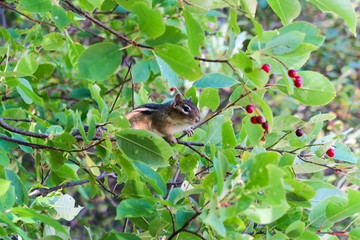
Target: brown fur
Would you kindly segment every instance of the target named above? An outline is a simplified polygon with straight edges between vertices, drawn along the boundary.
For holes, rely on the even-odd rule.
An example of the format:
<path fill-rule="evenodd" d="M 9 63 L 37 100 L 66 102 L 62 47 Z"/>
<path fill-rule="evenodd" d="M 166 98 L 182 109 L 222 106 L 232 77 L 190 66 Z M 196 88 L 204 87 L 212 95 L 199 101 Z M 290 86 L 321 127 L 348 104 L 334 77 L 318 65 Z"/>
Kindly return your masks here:
<path fill-rule="evenodd" d="M 126 115 L 127 118 L 130 122 L 132 128 L 137 129 L 143 129 L 148 130 L 154 132 L 159 135 L 167 138 L 171 142 L 177 142 L 173 134 L 179 132 L 186 130 L 200 121 L 200 117 L 198 108 L 189 100 L 183 100 L 180 94 L 176 94 L 174 101 L 163 104 L 147 104 L 140 106 L 136 108 Z M 185 111 L 188 107 L 190 111 Z"/>

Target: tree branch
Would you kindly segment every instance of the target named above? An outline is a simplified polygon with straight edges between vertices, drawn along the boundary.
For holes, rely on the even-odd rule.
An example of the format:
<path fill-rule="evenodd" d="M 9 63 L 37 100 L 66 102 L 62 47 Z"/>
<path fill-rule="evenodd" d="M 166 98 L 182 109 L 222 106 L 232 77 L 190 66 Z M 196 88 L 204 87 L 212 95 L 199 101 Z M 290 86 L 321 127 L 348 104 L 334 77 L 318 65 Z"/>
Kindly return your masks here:
<path fill-rule="evenodd" d="M 39 195 L 45 196 L 50 193 L 54 191 L 56 191 L 60 189 L 73 187 L 78 185 L 82 185 L 88 183 L 89 181 L 89 179 L 85 179 L 85 180 L 75 182 L 71 182 L 61 185 L 51 188 L 45 189 L 47 188 L 38 188 L 30 193 L 28 196 L 30 198 L 36 196 L 41 196 Z M 96 180 L 99 180 L 104 178 L 107 177 L 117 178 L 117 176 L 113 173 L 107 173 L 109 174 L 104 174 L 101 176 L 96 177 Z"/>
<path fill-rule="evenodd" d="M 14 8 L 13 8 L 2 2 L 0 2 L 0 6 L 3 6 L 1 7 L 6 8 L 15 12 L 25 17 L 26 18 L 39 24 L 44 24 L 54 27 L 56 27 L 56 25 L 48 22 L 42 21 L 37 20 L 21 12 Z"/>
<path fill-rule="evenodd" d="M 137 43 L 137 42 L 126 37 L 121 34 L 113 29 L 109 27 L 99 20 L 91 16 L 90 13 L 87 12 L 77 7 L 69 0 L 62 0 L 70 7 L 71 11 L 72 11 L 79 14 L 88 19 L 92 22 L 99 26 L 108 31 L 117 37 L 130 44 L 138 48 L 153 50 L 153 48 L 151 47 L 140 44 Z"/>
<path fill-rule="evenodd" d="M 114 101 L 111 109 L 109 113 L 109 115 L 111 114 L 114 109 L 116 103 L 120 95 L 124 85 L 125 85 L 127 77 L 129 76 L 127 75 L 131 72 L 131 68 L 132 64 L 131 62 L 128 68 L 128 70 L 125 76 L 124 81 L 122 81 L 121 87 Z M 131 78 L 132 80 L 132 77 Z"/>

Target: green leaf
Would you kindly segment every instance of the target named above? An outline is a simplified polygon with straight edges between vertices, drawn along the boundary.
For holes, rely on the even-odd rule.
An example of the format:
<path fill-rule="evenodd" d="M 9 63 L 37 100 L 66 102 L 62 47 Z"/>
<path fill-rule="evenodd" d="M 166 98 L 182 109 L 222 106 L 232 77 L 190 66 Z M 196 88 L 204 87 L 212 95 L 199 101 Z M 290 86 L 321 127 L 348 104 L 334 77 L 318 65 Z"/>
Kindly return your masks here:
<path fill-rule="evenodd" d="M 165 31 L 165 26 L 163 22 L 162 17 L 160 10 L 152 10 L 147 4 L 143 3 L 136 3 L 133 7 L 133 11 L 136 13 L 140 30 L 150 38 L 155 38 L 161 36 Z"/>
<path fill-rule="evenodd" d="M 42 63 L 41 65 L 40 63 L 36 71 L 33 75 L 38 78 L 38 80 L 46 78 L 49 78 L 53 72 L 55 68 L 55 65 L 51 63 Z"/>
<path fill-rule="evenodd" d="M 360 228 L 355 228 L 357 229 L 352 229 L 349 233 L 350 240 L 360 240 Z"/>
<path fill-rule="evenodd" d="M 135 161 L 139 160 L 152 167 L 163 167 L 168 166 L 167 160 L 173 155 L 173 151 L 167 142 L 163 139 L 157 135 L 151 132 L 145 130 L 129 129 L 119 131 L 116 135 L 117 144 L 122 151 L 132 160 Z"/>
<path fill-rule="evenodd" d="M 63 38 L 64 37 L 62 34 L 53 32 L 54 33 L 47 34 L 49 35 L 44 36 L 43 40 L 42 45 L 45 50 L 56 50 L 64 45 L 65 41 Z"/>
<path fill-rule="evenodd" d="M 132 69 L 132 75 L 134 82 L 135 83 L 139 83 L 147 81 L 149 79 L 150 75 L 149 61 L 145 60 L 140 60 L 142 61 L 137 62 L 133 68 Z"/>
<path fill-rule="evenodd" d="M 257 35 L 260 38 L 262 38 L 263 30 L 263 28 L 261 24 L 255 20 L 253 15 L 250 10 L 248 6 L 248 3 L 244 0 L 240 0 L 241 4 L 244 9 L 248 14 L 248 16 L 254 25 Z"/>
<path fill-rule="evenodd" d="M 356 191 L 352 189 L 347 189 L 348 193 L 348 199 L 347 204 L 341 204 L 329 202 L 329 203 L 326 208 L 326 216 L 330 222 L 337 222 L 342 220 L 353 215 L 354 214 L 359 212 L 360 210 L 360 202 L 358 201 L 360 197 L 360 192 Z"/>
<path fill-rule="evenodd" d="M 151 204 L 147 201 L 142 199 L 126 199 L 128 200 L 123 200 L 117 207 L 117 213 L 115 219 L 119 220 L 125 217 L 149 217 L 154 214 L 155 210 Z"/>
<path fill-rule="evenodd" d="M 55 23 L 55 24 L 60 30 L 64 27 L 68 26 L 70 23 L 70 22 L 67 15 L 65 11 L 62 7 L 55 5 L 53 5 L 51 9 L 52 18 Z"/>
<path fill-rule="evenodd" d="M 16 203 L 19 205 L 27 204 L 28 202 L 28 192 L 25 186 L 18 176 L 18 175 L 14 173 L 14 172 L 7 169 L 5 169 L 5 174 L 6 180 L 10 181 L 12 186 L 15 188 L 16 199 Z"/>
<path fill-rule="evenodd" d="M 53 219 L 43 214 L 38 213 L 34 210 L 29 208 L 25 208 L 18 207 L 11 209 L 11 211 L 21 217 L 29 218 L 33 218 L 43 222 L 44 223 L 51 226 L 57 230 L 69 236 L 68 232 L 66 231 L 62 225 Z"/>
<path fill-rule="evenodd" d="M 167 80 L 172 87 L 178 87 L 178 76 L 164 60 L 159 57 L 154 53 L 155 56 L 161 72 L 161 74 L 165 80 Z"/>
<path fill-rule="evenodd" d="M 38 95 L 34 93 L 32 88 L 30 84 L 26 79 L 20 78 L 19 77 L 20 82 L 16 88 L 19 93 L 24 101 L 28 104 L 34 103 L 38 105 L 43 106 L 43 100 Z"/>
<path fill-rule="evenodd" d="M 189 52 L 184 48 L 175 45 L 169 44 L 165 44 L 160 47 L 155 52 L 158 56 L 164 60 L 172 69 L 176 73 L 181 76 L 191 81 L 198 80 L 203 74 L 200 69 L 197 62 L 193 58 Z"/>
<path fill-rule="evenodd" d="M 197 22 L 189 12 L 185 10 L 184 13 L 183 11 L 186 27 L 187 35 L 189 38 L 188 43 L 190 51 L 193 55 L 201 56 L 199 49 L 202 45 L 203 47 L 205 43 L 205 34 L 198 21 Z"/>
<path fill-rule="evenodd" d="M 253 165 L 250 170 L 249 177 L 250 182 L 246 187 L 250 189 L 254 188 L 258 189 L 263 187 L 268 186 L 270 177 L 269 176 L 269 172 L 266 166 L 269 164 L 272 164 L 277 165 L 278 160 L 281 156 L 276 152 L 265 152 L 257 154 L 253 160 Z"/>
<path fill-rule="evenodd" d="M 151 7 L 151 1 L 147 0 L 135 0 L 131 1 L 125 0 L 116 0 L 117 3 L 124 8 L 128 10 L 133 11 L 133 7 L 134 7 L 136 3 L 144 3 L 149 7 Z"/>
<path fill-rule="evenodd" d="M 106 79 L 116 71 L 121 63 L 122 59 L 122 55 L 121 52 L 115 44 L 108 42 L 101 43 L 95 44 L 86 49 L 80 56 L 78 61 L 79 73 L 80 77 L 85 78 L 96 81 L 101 81 Z"/>
<path fill-rule="evenodd" d="M 51 0 L 19 0 L 20 4 L 22 4 L 25 10 L 31 12 L 36 12 L 43 13 L 49 11 L 51 7 Z"/>
<path fill-rule="evenodd" d="M 347 25 L 349 26 L 350 30 L 354 35 L 356 38 L 356 26 L 357 20 L 355 12 L 351 2 L 348 0 L 310 0 L 313 4 L 317 6 L 321 11 L 326 12 L 333 12 L 335 13 L 344 19 Z"/>
<path fill-rule="evenodd" d="M 96 8 L 101 9 L 102 3 L 103 5 L 104 0 L 89 0 L 87 1 L 96 7 Z"/>
<path fill-rule="evenodd" d="M 326 121 L 335 119 L 335 116 L 332 114 L 320 114 L 322 113 L 319 114 L 314 116 L 310 118 L 310 120 L 306 123 L 305 123 L 304 127 L 305 126 L 317 123 Z"/>
<path fill-rule="evenodd" d="M 287 185 L 291 186 L 293 190 L 292 191 L 287 193 L 286 197 L 288 202 L 290 201 L 291 202 L 297 205 L 297 206 L 310 208 L 311 204 L 308 200 L 312 198 L 316 195 L 316 191 L 310 186 L 304 183 L 297 181 L 293 179 L 286 179 L 285 182 Z"/>
<path fill-rule="evenodd" d="M 70 221 L 74 219 L 84 207 L 80 207 L 82 206 L 75 207 L 75 199 L 71 196 L 67 194 L 55 198 L 54 206 L 53 206 L 57 213 L 57 218 L 62 218 L 68 221 Z"/>
<path fill-rule="evenodd" d="M 263 128 L 258 124 L 252 124 L 249 117 L 246 117 L 244 122 L 245 124 L 245 130 L 248 137 L 252 146 L 255 146 L 259 144 L 264 134 Z"/>
<path fill-rule="evenodd" d="M 77 180 L 79 179 L 77 175 L 75 170 L 67 164 L 65 164 L 60 168 L 52 171 L 54 172 L 58 177 L 66 179 L 72 179 Z"/>
<path fill-rule="evenodd" d="M 284 185 L 283 176 L 286 174 L 282 170 L 273 164 L 269 164 L 266 166 L 267 170 L 269 179 L 268 178 L 269 184 L 265 189 L 265 193 L 267 197 L 269 203 L 273 205 L 278 205 L 285 201 L 285 189 Z"/>
<path fill-rule="evenodd" d="M 73 144 L 77 143 L 77 141 L 74 136 L 68 133 L 63 133 L 60 135 L 55 136 L 51 141 L 55 144 L 53 145 L 62 149 L 68 150 L 72 150 L 73 148 Z"/>
<path fill-rule="evenodd" d="M 4 195 L 8 190 L 10 187 L 11 182 L 4 179 L 0 179 L 0 197 Z"/>
<path fill-rule="evenodd" d="M 198 163 L 198 159 L 193 155 L 185 155 L 187 156 L 182 156 L 180 160 L 179 161 L 179 166 L 181 170 L 182 173 L 190 173 L 194 170 Z"/>
<path fill-rule="evenodd" d="M 293 222 L 286 230 L 285 233 L 288 237 L 292 238 L 296 238 L 300 237 L 303 233 L 305 229 L 305 223 L 301 221 L 295 221 L 297 222 Z"/>
<path fill-rule="evenodd" d="M 164 180 L 159 173 L 156 172 L 152 169 L 142 162 L 138 161 L 133 161 L 134 166 L 139 172 L 142 178 L 159 194 L 164 198 L 167 192 L 167 188 Z"/>
<path fill-rule="evenodd" d="M 335 146 L 335 154 L 334 158 L 338 160 L 340 160 L 346 162 L 353 163 L 357 163 L 357 159 L 354 156 L 351 150 L 345 145 L 339 142 L 336 142 L 334 146 Z"/>
<path fill-rule="evenodd" d="M 302 120 L 296 117 L 289 115 L 282 115 L 280 116 L 274 117 L 274 124 L 272 130 L 272 131 L 276 132 L 280 132 L 286 130 L 293 130 L 295 125 L 301 122 L 302 122 Z"/>
<path fill-rule="evenodd" d="M 273 10 L 279 17 L 284 25 L 286 25 L 290 23 L 296 18 L 299 16 L 301 10 L 301 6 L 298 0 L 288 0 L 284 1 L 272 0 L 268 0 L 268 3 Z"/>
<path fill-rule="evenodd" d="M 236 54 L 231 57 L 231 59 L 229 59 L 229 63 L 236 67 L 242 71 L 248 73 L 252 72 L 254 70 L 254 66 L 253 61 L 250 59 L 251 58 L 244 53 L 245 52 L 239 51 L 240 52 Z"/>
<path fill-rule="evenodd" d="M 305 37 L 305 34 L 301 32 L 297 31 L 291 31 L 280 35 L 274 38 L 270 41 L 266 43 L 265 48 L 269 49 L 273 54 L 277 54 L 280 55 L 288 53 L 294 51 L 303 41 Z"/>
<path fill-rule="evenodd" d="M 224 175 L 226 171 L 227 164 L 226 157 L 223 153 L 219 152 L 218 153 L 217 157 L 213 157 L 214 166 L 216 177 L 217 195 L 221 196 L 223 188 L 224 184 Z"/>
<path fill-rule="evenodd" d="M 321 35 L 320 34 L 320 29 L 319 29 L 314 25 L 308 22 L 301 21 L 297 21 L 290 24 L 279 29 L 280 36 L 281 35 L 291 32 L 295 31 L 304 33 L 305 34 L 305 38 L 303 39 L 303 43 L 307 43 L 311 44 L 315 46 L 321 46 L 324 41 L 325 37 Z"/>
<path fill-rule="evenodd" d="M 223 148 L 227 148 L 228 146 L 228 145 L 232 148 L 234 148 L 237 144 L 232 123 L 231 121 L 227 121 L 222 124 L 222 142 Z"/>
<path fill-rule="evenodd" d="M 185 4 L 184 5 L 184 9 L 188 11 L 197 14 L 207 14 L 209 10 L 210 10 L 212 6 L 213 0 L 188 0 L 187 2 L 189 3 Z"/>
<path fill-rule="evenodd" d="M 70 61 L 74 68 L 77 69 L 78 65 L 78 60 L 81 54 L 85 51 L 85 47 L 81 44 L 76 42 L 74 42 L 68 39 L 67 44 L 68 42 L 68 50 L 69 48 L 68 54 Z"/>
<path fill-rule="evenodd" d="M 269 75 L 264 71 L 260 69 L 256 68 L 252 70 L 254 71 L 249 72 L 245 72 L 244 76 L 245 75 L 248 78 L 259 88 L 263 88 L 268 81 L 269 79 Z"/>
<path fill-rule="evenodd" d="M 34 55 L 27 54 L 22 58 L 20 60 L 17 64 L 14 70 L 16 72 L 27 73 L 25 74 L 31 75 L 35 73 L 39 65 L 36 61 Z"/>
<path fill-rule="evenodd" d="M 289 208 L 288 204 L 285 202 L 279 205 L 263 205 L 265 206 L 252 205 L 244 211 L 242 213 L 249 217 L 250 219 L 259 224 L 267 224 L 271 223 L 275 221 L 285 214 L 286 212 Z"/>
<path fill-rule="evenodd" d="M 173 202 L 175 203 L 173 204 L 177 204 L 179 201 L 188 196 L 191 195 L 195 194 L 208 193 L 208 191 L 206 189 L 198 187 L 196 187 L 181 193 L 176 196 Z"/>
<path fill-rule="evenodd" d="M 8 152 L 1 147 L 0 148 L 0 157 L 1 155 L 0 161 L 0 165 L 6 167 L 8 167 L 10 163 L 10 158 L 9 160 Z"/>
<path fill-rule="evenodd" d="M 334 204 L 346 204 L 346 199 L 336 196 L 331 196 L 319 201 L 318 201 L 316 205 L 312 209 L 312 210 L 309 215 L 309 219 L 310 223 L 313 227 L 318 228 L 321 226 L 325 228 L 325 229 L 330 227 L 334 224 L 333 223 L 329 221 L 327 221 L 326 211 L 327 205 L 331 202 Z"/>
<path fill-rule="evenodd" d="M 237 15 L 236 11 L 231 8 L 229 8 L 230 11 L 230 15 L 229 24 L 235 33 L 238 34 L 240 31 L 240 29 L 238 25 L 237 24 Z"/>
<path fill-rule="evenodd" d="M 49 150 L 50 155 L 49 159 L 50 165 L 52 170 L 56 170 L 61 168 L 64 164 L 66 160 L 66 159 L 63 152 L 58 151 L 54 150 Z"/>
<path fill-rule="evenodd" d="M 329 80 L 322 75 L 316 72 L 308 71 L 301 71 L 297 74 L 303 77 L 303 86 L 300 88 L 295 88 L 292 97 L 296 99 L 305 105 L 316 106 L 324 105 L 331 101 L 335 96 L 335 90 L 333 86 L 329 81 Z M 276 86 L 283 92 L 290 95 L 287 90 L 285 85 L 284 78 L 278 81 Z"/>
<path fill-rule="evenodd" d="M 210 74 L 206 74 L 199 80 L 194 82 L 194 85 L 198 88 L 221 88 L 230 87 L 239 82 L 233 78 L 221 73 L 208 73 Z"/>
<path fill-rule="evenodd" d="M 210 108 L 213 112 L 216 110 L 220 103 L 220 99 L 218 94 L 218 90 L 213 88 L 207 88 L 201 93 L 199 102 L 200 108 L 201 108 L 205 106 Z"/>
<path fill-rule="evenodd" d="M 164 34 L 154 39 L 150 39 L 146 41 L 146 44 L 154 47 L 162 45 L 168 43 L 176 45 L 188 38 L 179 28 L 173 26 L 167 25 L 166 24 Z"/>

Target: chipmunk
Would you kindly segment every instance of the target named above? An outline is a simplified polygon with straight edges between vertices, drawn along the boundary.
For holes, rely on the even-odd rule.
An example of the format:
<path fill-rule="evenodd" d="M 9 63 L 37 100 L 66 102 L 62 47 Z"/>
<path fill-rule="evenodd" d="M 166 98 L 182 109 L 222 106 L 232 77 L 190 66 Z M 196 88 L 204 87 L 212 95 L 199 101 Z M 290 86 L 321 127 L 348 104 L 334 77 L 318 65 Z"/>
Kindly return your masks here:
<path fill-rule="evenodd" d="M 199 109 L 191 102 L 191 98 L 188 100 L 184 100 L 180 94 L 176 94 L 175 99 L 172 101 L 162 104 L 147 104 L 139 106 L 126 115 L 126 117 L 130 122 L 133 129 L 143 129 L 151 131 L 162 137 L 166 137 L 169 142 L 173 143 L 177 143 L 177 139 L 172 134 L 183 131 L 192 137 L 193 131 L 191 127 L 200 121 Z"/>

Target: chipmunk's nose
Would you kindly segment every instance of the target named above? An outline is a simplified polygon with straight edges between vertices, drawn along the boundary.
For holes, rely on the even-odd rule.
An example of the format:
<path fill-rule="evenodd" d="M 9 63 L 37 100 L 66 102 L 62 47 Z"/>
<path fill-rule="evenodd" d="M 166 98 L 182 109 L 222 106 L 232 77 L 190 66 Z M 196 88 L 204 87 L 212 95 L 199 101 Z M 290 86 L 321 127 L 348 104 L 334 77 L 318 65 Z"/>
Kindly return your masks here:
<path fill-rule="evenodd" d="M 200 117 L 198 117 L 195 119 L 195 123 L 199 123 L 200 121 Z"/>

